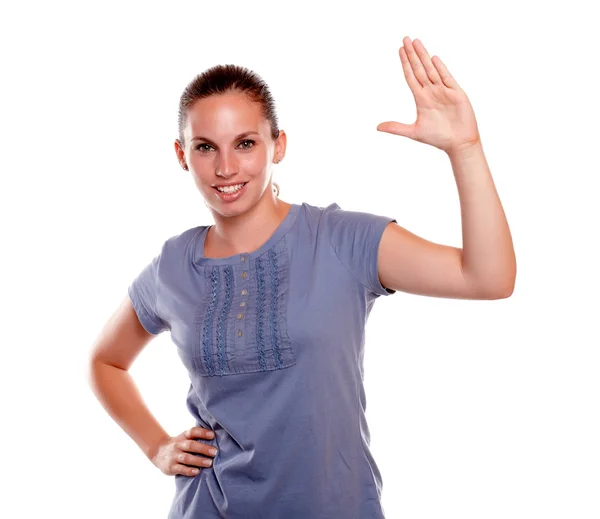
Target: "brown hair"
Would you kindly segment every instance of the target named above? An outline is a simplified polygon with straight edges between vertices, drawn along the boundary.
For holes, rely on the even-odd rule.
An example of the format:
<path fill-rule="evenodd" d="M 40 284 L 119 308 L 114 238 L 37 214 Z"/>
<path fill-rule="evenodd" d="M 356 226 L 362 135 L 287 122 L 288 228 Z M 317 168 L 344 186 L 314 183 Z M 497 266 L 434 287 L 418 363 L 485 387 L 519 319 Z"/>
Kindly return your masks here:
<path fill-rule="evenodd" d="M 179 141 L 183 146 L 184 142 L 183 132 L 187 119 L 188 110 L 199 100 L 215 95 L 237 92 L 246 94 L 251 101 L 260 103 L 265 118 L 269 121 L 273 140 L 277 139 L 280 133 L 274 99 L 267 84 L 258 74 L 242 66 L 228 64 L 214 66 L 197 75 L 186 87 L 180 98 L 178 117 L 178 125 Z M 277 183 L 273 182 L 279 195 L 279 187 Z"/>

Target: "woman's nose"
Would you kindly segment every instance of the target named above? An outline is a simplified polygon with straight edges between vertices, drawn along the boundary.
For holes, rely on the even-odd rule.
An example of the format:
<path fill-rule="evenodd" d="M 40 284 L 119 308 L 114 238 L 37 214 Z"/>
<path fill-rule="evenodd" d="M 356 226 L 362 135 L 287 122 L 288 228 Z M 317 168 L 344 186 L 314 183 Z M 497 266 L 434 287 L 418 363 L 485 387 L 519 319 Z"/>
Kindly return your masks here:
<path fill-rule="evenodd" d="M 222 153 L 219 158 L 217 174 L 220 174 L 220 176 L 229 176 L 233 175 L 237 172 L 238 168 L 236 159 L 234 153 Z"/>

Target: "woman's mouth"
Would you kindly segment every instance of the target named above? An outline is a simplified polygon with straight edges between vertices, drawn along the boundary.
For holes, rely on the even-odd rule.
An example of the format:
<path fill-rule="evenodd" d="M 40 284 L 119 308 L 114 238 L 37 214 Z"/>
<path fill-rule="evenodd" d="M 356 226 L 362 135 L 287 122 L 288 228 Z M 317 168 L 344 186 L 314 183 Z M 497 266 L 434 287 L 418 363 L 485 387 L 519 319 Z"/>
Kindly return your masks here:
<path fill-rule="evenodd" d="M 213 187 L 215 190 L 217 195 L 222 201 L 229 202 L 236 200 L 245 192 L 246 186 L 248 182 L 240 183 L 240 184 L 225 188 L 220 189 L 226 189 L 226 191 L 221 191 L 218 187 Z"/>

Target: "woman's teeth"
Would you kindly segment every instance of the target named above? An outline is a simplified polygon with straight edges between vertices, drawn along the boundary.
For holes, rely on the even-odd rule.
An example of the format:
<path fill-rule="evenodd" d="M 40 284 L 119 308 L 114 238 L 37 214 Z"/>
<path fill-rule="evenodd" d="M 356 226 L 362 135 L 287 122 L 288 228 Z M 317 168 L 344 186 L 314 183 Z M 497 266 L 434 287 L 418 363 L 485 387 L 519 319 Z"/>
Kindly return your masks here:
<path fill-rule="evenodd" d="M 244 183 L 233 186 L 225 187 L 217 187 L 218 190 L 225 193 L 230 193 L 235 192 L 242 188 L 245 183 Z"/>

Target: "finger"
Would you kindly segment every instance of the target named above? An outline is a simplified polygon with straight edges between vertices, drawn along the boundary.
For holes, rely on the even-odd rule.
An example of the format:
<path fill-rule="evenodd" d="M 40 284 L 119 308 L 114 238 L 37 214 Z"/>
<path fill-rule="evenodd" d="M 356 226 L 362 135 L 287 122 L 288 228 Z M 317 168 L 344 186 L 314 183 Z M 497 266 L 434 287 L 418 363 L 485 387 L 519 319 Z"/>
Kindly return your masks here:
<path fill-rule="evenodd" d="M 414 92 L 421 88 L 420 84 L 415 77 L 407 56 L 405 48 L 401 46 L 399 52 L 405 78 L 410 88 Z"/>
<path fill-rule="evenodd" d="M 204 456 L 182 452 L 176 455 L 175 461 L 176 462 L 194 467 L 195 466 L 201 467 L 212 466 L 212 459 Z"/>
<path fill-rule="evenodd" d="M 198 475 L 202 468 L 187 467 L 189 466 L 179 464 L 175 464 L 172 468 L 173 475 L 179 474 L 192 477 Z"/>
<path fill-rule="evenodd" d="M 408 125 L 392 121 L 381 122 L 377 127 L 377 130 L 380 131 L 415 139 L 416 135 L 414 123 L 413 125 Z"/>
<path fill-rule="evenodd" d="M 192 427 L 190 430 L 186 431 L 186 437 L 193 438 L 197 437 L 210 439 L 214 438 L 214 432 L 208 429 L 203 428 L 199 427 Z"/>
<path fill-rule="evenodd" d="M 215 456 L 218 451 L 214 446 L 202 442 L 197 440 L 188 440 L 181 442 L 178 446 L 180 450 L 186 452 L 199 453 L 211 456 Z"/>
<path fill-rule="evenodd" d="M 404 47 L 414 74 L 421 86 L 425 86 L 431 83 L 424 68 L 418 55 L 417 54 L 409 37 L 408 36 L 403 39 Z"/>
<path fill-rule="evenodd" d="M 442 84 L 441 78 L 437 70 L 433 64 L 428 52 L 423 44 L 419 39 L 414 39 L 413 46 L 423 65 L 429 79 L 435 84 Z"/>
<path fill-rule="evenodd" d="M 432 59 L 432 62 L 436 68 L 444 84 L 449 88 L 460 89 L 460 87 L 448 70 L 446 66 L 438 56 L 434 56 Z"/>

